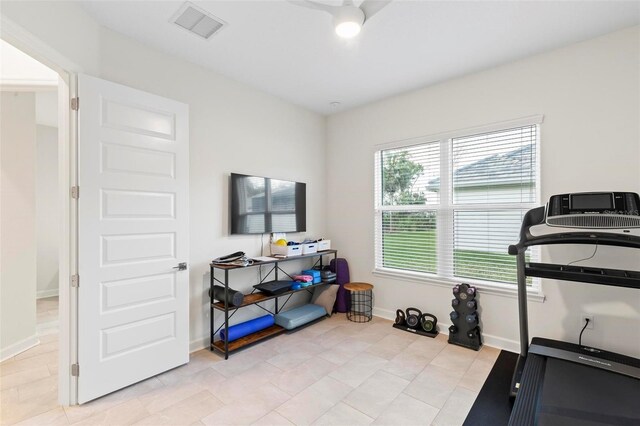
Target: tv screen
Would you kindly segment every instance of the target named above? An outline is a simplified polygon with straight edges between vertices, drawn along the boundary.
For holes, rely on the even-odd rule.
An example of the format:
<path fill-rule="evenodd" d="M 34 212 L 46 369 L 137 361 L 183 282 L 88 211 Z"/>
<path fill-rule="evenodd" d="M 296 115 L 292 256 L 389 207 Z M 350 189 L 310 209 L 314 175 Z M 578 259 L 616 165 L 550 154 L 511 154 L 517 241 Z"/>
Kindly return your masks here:
<path fill-rule="evenodd" d="M 275 232 L 301 232 L 306 231 L 306 184 L 302 183 L 255 176 L 231 173 L 230 207 L 231 234 L 259 234 Z"/>

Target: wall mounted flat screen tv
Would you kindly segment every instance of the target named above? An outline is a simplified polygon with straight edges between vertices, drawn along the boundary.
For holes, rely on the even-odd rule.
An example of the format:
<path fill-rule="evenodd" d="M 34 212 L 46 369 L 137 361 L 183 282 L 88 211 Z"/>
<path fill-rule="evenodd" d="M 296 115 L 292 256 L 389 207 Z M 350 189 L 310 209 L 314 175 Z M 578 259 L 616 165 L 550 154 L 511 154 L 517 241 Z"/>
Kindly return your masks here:
<path fill-rule="evenodd" d="M 230 210 L 231 234 L 259 234 L 275 232 L 306 232 L 306 183 L 281 180 L 264 177 L 253 176 L 231 173 Z"/>

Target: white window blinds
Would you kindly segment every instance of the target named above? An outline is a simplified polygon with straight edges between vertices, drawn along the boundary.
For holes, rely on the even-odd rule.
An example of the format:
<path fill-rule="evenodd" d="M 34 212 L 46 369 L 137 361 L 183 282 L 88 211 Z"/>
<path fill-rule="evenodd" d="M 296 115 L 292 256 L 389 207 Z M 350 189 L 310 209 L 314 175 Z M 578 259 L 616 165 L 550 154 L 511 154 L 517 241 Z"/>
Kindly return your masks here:
<path fill-rule="evenodd" d="M 451 139 L 451 159 L 453 175 L 453 196 L 455 204 L 468 204 L 531 203 L 535 201 L 536 187 L 536 170 L 535 166 L 536 150 L 537 126 L 528 126 L 518 128 Z"/>
<path fill-rule="evenodd" d="M 437 273 L 437 250 L 436 246 L 437 234 L 437 215 L 435 207 L 439 205 L 440 143 L 437 141 L 403 148 L 380 151 L 376 157 L 377 196 L 379 208 L 377 220 L 378 224 L 377 241 L 381 249 L 377 251 L 377 264 L 387 268 L 402 270 L 432 273 Z"/>
<path fill-rule="evenodd" d="M 430 274 L 453 279 L 476 280 L 511 284 L 516 282 L 515 258 L 507 254 L 508 245 L 518 241 L 520 225 L 525 212 L 537 205 L 537 163 L 538 125 L 528 125 L 378 151 L 375 157 L 376 185 L 376 268 Z"/>

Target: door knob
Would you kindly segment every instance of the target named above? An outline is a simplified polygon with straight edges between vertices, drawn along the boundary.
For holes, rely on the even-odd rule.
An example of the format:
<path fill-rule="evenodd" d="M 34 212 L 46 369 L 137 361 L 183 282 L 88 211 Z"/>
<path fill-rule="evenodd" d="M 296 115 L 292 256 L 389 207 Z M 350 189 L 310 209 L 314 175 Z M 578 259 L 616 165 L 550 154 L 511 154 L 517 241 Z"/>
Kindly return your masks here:
<path fill-rule="evenodd" d="M 187 264 L 186 262 L 182 262 L 177 265 L 178 266 L 173 267 L 173 269 L 177 269 L 178 271 L 182 271 L 187 269 Z"/>

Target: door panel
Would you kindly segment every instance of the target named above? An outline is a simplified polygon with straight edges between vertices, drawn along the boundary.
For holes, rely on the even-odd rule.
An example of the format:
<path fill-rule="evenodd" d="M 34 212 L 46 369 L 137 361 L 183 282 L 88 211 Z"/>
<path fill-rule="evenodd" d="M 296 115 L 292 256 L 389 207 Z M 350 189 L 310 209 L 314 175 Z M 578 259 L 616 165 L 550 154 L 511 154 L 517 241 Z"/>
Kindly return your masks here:
<path fill-rule="evenodd" d="M 188 272 L 174 269 L 177 264 L 188 260 L 188 107 L 181 103 L 82 74 L 79 79 L 80 108 L 78 114 L 79 148 L 79 257 L 78 360 L 79 364 L 78 391 L 79 402 L 83 403 L 188 362 Z"/>

